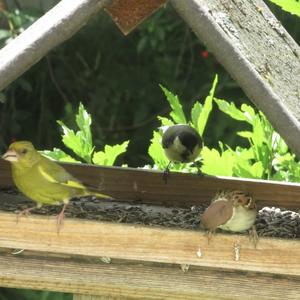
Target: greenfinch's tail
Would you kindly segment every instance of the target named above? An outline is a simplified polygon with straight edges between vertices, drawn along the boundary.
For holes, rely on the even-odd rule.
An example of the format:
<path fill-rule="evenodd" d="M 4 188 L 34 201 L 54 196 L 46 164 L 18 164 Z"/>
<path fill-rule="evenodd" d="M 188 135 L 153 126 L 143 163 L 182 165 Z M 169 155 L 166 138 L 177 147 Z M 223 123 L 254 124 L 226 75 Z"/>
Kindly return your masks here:
<path fill-rule="evenodd" d="M 115 199 L 114 198 L 110 196 L 100 193 L 99 192 L 94 190 L 95 189 L 88 189 L 85 191 L 85 195 L 88 195 L 86 196 L 90 195 L 97 196 L 95 197 L 111 200 Z"/>
<path fill-rule="evenodd" d="M 75 180 L 70 180 L 64 185 L 68 185 L 67 186 L 82 190 L 83 191 L 82 194 L 86 196 L 93 195 L 100 198 L 113 200 L 114 199 L 110 196 L 100 193 L 98 188 Z"/>

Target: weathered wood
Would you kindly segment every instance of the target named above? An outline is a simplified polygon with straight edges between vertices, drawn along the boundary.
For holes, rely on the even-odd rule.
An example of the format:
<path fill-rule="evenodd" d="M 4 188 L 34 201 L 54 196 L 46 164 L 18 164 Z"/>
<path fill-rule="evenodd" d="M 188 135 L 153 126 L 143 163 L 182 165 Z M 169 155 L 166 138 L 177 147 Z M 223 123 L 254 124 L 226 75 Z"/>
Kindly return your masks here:
<path fill-rule="evenodd" d="M 119 296 L 114 297 L 108 296 L 98 296 L 92 295 L 80 294 L 77 294 L 73 295 L 73 300 L 130 300 L 135 298 L 131 298 Z"/>
<path fill-rule="evenodd" d="M 238 178 L 205 176 L 203 177 L 191 174 L 172 173 L 170 179 L 166 185 L 162 179 L 162 172 L 128 168 L 91 166 L 92 165 L 64 164 L 62 165 L 83 182 L 102 188 L 104 192 L 109 194 L 121 201 L 128 200 L 145 203 L 160 204 L 167 206 L 175 206 L 188 207 L 202 203 L 209 203 L 217 191 L 221 189 L 236 189 L 249 192 L 254 196 L 257 201 L 258 207 L 271 206 L 281 207 L 291 209 L 298 210 L 300 206 L 300 184 Z M 10 173 L 10 167 L 8 163 L 0 159 L 0 187 L 13 185 Z"/>
<path fill-rule="evenodd" d="M 238 83 L 248 96 L 265 114 L 272 124 L 300 159 L 300 143 L 298 142 L 300 134 L 300 78 L 299 74 L 300 66 L 300 48 L 272 13 L 262 0 L 255 0 L 251 1 L 245 0 L 192 0 L 188 1 L 176 0 L 170 0 L 170 2 L 181 16 L 213 53 L 218 60 Z"/>
<path fill-rule="evenodd" d="M 296 240 L 285 240 L 266 238 L 261 238 L 256 250 L 247 235 L 216 234 L 209 243 L 206 235 L 200 231 L 166 229 L 158 227 L 150 227 L 133 225 L 86 221 L 79 219 L 66 219 L 61 232 L 57 234 L 55 217 L 46 217 L 34 216 L 24 217 L 16 224 L 16 214 L 0 212 L 0 247 L 23 249 L 29 250 L 90 256 L 105 256 L 113 258 L 181 264 L 230 269 L 256 271 L 278 274 L 295 275 L 300 276 L 300 242 Z M 239 261 L 235 251 L 235 246 L 239 248 Z"/>
<path fill-rule="evenodd" d="M 74 0 L 70 2 L 69 0 L 62 0 L 53 8 L 39 19 L 0 51 L 0 91 L 4 88 L 47 54 L 52 49 L 69 38 L 75 33 L 94 15 L 106 5 L 112 1 L 108 0 Z"/>
<path fill-rule="evenodd" d="M 79 259 L 72 259 L 49 257 L 41 258 L 37 256 L 29 257 L 21 255 L 13 257 L 8 255 L 0 255 L 0 286 L 59 291 L 72 293 L 100 295 L 105 299 L 117 299 L 121 296 L 127 299 L 154 299 L 195 300 L 201 299 L 205 300 L 254 299 L 299 299 L 300 289 L 299 277 L 274 275 L 250 272 L 239 272 L 191 267 L 185 274 L 179 266 L 164 264 L 149 264 L 138 262 L 112 260 L 112 264 L 107 264 L 83 261 Z"/>

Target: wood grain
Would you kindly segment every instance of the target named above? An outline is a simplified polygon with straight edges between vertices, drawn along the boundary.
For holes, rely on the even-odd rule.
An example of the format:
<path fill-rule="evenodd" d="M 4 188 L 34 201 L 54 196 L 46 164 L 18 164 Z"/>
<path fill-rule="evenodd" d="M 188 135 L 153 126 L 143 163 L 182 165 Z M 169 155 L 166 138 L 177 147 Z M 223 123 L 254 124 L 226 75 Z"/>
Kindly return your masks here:
<path fill-rule="evenodd" d="M 121 296 L 114 297 L 108 296 L 98 296 L 92 295 L 80 294 L 77 294 L 73 295 L 73 300 L 129 300 L 134 298 L 130 298 Z"/>
<path fill-rule="evenodd" d="M 262 300 L 267 299 L 299 299 L 300 289 L 299 277 L 274 275 L 251 272 L 234 272 L 221 270 L 205 269 L 197 267 L 192 267 L 185 273 L 177 266 L 166 264 L 144 264 L 140 262 L 136 263 L 128 261 L 120 262 L 112 260 L 112 264 L 95 263 L 94 261 L 90 263 L 72 259 L 49 257 L 40 258 L 36 257 L 6 256 L 0 255 L 0 286 L 68 292 L 80 294 L 92 295 L 92 299 L 98 295 L 106 299 L 141 299 L 154 299 L 195 300 L 201 299 L 205 300 L 254 299 Z"/>
<path fill-rule="evenodd" d="M 143 203 L 156 204 L 168 206 L 173 206 L 188 207 L 202 203 L 209 203 L 216 192 L 221 189 L 237 189 L 249 192 L 254 196 L 258 203 L 259 208 L 266 206 L 273 206 L 297 210 L 300 208 L 300 184 L 238 178 L 205 176 L 203 177 L 197 175 L 178 173 L 172 173 L 170 179 L 166 185 L 162 179 L 162 172 L 129 168 L 109 167 L 105 167 L 83 164 L 70 164 L 64 163 L 63 166 L 75 176 L 84 182 L 98 187 L 118 200 L 122 200 Z M 8 163 L 0 159 L 0 187 L 13 185 L 11 177 L 10 167 Z"/>
<path fill-rule="evenodd" d="M 23 217 L 16 225 L 16 215 L 12 213 L 6 213 L 0 212 L 0 247 L 32 250 L 56 253 L 75 254 L 89 256 L 105 256 L 113 258 L 167 263 L 182 264 L 229 269 L 256 271 L 278 274 L 295 275 L 300 276 L 300 240 L 286 240 L 261 238 L 256 250 L 246 235 L 216 234 L 209 244 L 206 235 L 200 231 L 167 229 L 158 227 L 135 226 L 131 225 L 88 221 L 76 219 L 66 219 L 63 228 L 58 235 L 56 231 L 56 217 L 47 217 L 35 216 Z M 235 253 L 234 248 L 235 242 L 240 248 L 240 260 L 235 262 Z"/>

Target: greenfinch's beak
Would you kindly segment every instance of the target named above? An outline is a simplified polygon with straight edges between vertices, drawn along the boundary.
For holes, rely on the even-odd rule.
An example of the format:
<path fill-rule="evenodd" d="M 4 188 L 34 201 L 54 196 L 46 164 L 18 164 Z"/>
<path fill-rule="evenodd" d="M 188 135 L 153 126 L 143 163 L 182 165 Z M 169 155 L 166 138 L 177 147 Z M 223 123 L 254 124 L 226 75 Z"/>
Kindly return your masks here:
<path fill-rule="evenodd" d="M 18 155 L 15 150 L 9 150 L 1 157 L 5 160 L 12 162 L 17 162 L 19 159 Z"/>

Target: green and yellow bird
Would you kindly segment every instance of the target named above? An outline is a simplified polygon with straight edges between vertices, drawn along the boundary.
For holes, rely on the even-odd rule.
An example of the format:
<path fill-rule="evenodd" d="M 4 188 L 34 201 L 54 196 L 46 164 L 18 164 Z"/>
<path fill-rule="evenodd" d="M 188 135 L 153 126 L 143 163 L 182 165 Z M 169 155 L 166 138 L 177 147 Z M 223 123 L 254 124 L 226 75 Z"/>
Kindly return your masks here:
<path fill-rule="evenodd" d="M 100 198 L 112 199 L 111 197 L 97 192 L 97 189 L 87 187 L 69 173 L 61 166 L 53 161 L 41 155 L 34 147 L 31 142 L 25 141 L 18 141 L 11 144 L 9 148 L 2 158 L 10 162 L 12 167 L 12 177 L 15 184 L 20 191 L 29 198 L 36 202 L 37 206 L 23 210 L 19 215 L 27 214 L 32 210 L 40 207 L 43 205 L 57 205 L 64 204 L 62 209 L 57 218 L 58 231 L 62 224 L 64 216 L 64 212 L 68 203 L 71 198 L 80 196 L 93 195 Z"/>

